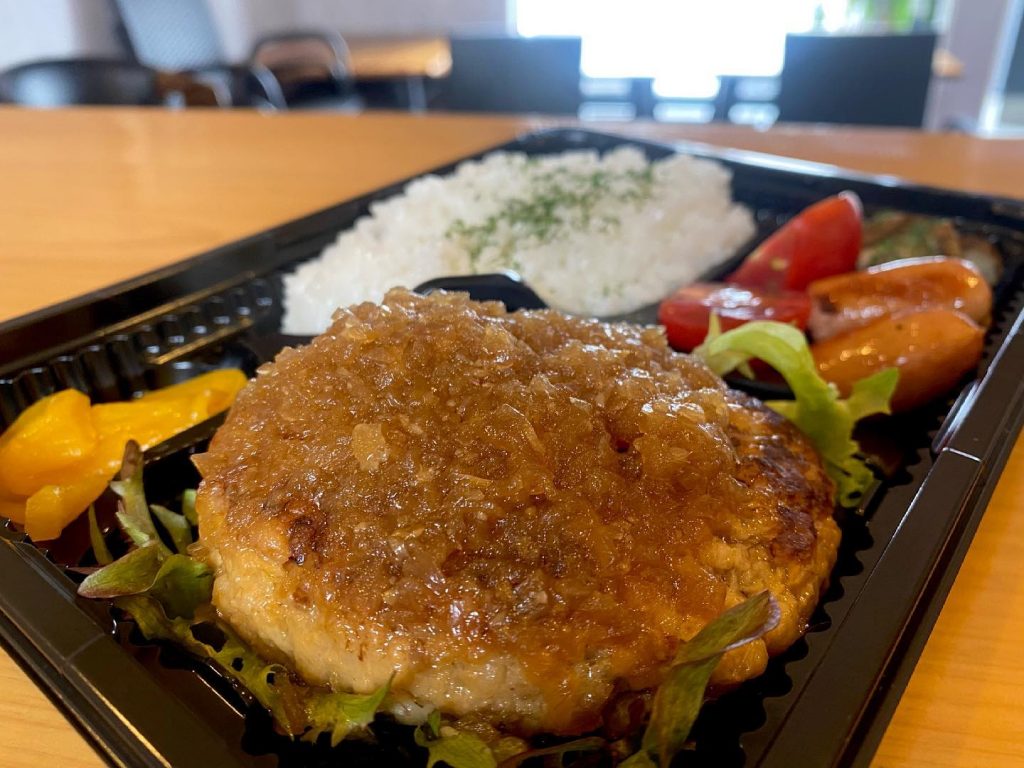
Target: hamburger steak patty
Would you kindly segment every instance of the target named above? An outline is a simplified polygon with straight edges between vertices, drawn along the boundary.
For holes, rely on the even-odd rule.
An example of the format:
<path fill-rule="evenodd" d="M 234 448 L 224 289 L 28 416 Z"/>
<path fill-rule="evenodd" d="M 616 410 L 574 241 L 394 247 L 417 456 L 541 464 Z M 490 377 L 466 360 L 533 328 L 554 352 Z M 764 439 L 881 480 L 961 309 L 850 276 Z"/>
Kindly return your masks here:
<path fill-rule="evenodd" d="M 596 726 L 612 693 L 658 685 L 678 645 L 724 610 L 767 588 L 781 605 L 781 624 L 763 639 L 726 654 L 712 680 L 723 685 L 761 674 L 769 655 L 784 650 L 800 636 L 833 567 L 840 533 L 832 518 L 832 485 L 811 445 L 794 427 L 754 399 L 729 389 L 698 360 L 670 351 L 660 330 L 577 319 L 552 311 L 507 313 L 499 303 L 476 303 L 457 293 L 422 297 L 396 289 L 380 305 L 364 304 L 337 311 L 333 325 L 306 347 L 285 350 L 242 391 L 207 453 L 195 459 L 203 477 L 198 497 L 200 555 L 215 569 L 214 603 L 225 619 L 268 658 L 286 663 L 310 682 L 369 693 L 393 675 L 394 710 L 412 720 L 434 708 L 520 733 L 579 733 Z"/>

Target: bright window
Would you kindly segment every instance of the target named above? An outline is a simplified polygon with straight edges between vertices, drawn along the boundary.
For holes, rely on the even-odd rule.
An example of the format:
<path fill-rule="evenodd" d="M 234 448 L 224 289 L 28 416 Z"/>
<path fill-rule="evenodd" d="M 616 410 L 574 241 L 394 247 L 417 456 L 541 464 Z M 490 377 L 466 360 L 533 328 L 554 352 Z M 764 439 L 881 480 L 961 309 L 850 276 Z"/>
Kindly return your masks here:
<path fill-rule="evenodd" d="M 558 35 L 582 37 L 582 71 L 586 77 L 649 77 L 657 79 L 659 93 L 705 92 L 718 75 L 773 76 L 781 72 L 786 32 L 808 31 L 814 26 L 816 14 L 829 20 L 831 7 L 846 6 L 846 0 L 516 0 L 515 14 L 517 30 L 523 36 Z"/>

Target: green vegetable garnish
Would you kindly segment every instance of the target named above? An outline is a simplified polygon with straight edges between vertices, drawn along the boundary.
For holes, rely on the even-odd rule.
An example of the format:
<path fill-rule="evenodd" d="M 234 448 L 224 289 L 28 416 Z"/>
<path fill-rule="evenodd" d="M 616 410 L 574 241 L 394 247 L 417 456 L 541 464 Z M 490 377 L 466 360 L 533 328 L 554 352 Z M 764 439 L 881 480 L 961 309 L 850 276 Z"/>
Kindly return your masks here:
<path fill-rule="evenodd" d="M 428 716 L 425 725 L 430 734 L 430 738 L 436 738 L 439 736 L 441 725 L 441 715 L 440 711 L 435 709 Z"/>
<path fill-rule="evenodd" d="M 631 768 L 642 766 L 657 766 L 668 768 L 676 754 L 682 749 L 704 700 L 704 693 L 713 670 L 725 653 L 759 638 L 777 626 L 780 615 L 779 606 L 768 592 L 762 592 L 725 612 L 707 625 L 691 640 L 681 646 L 664 681 L 655 694 L 650 720 L 641 742 L 641 749 L 622 764 Z"/>
<path fill-rule="evenodd" d="M 143 485 L 141 452 L 137 443 L 129 442 L 126 446 L 124 463 L 120 480 L 111 482 L 110 487 L 120 498 L 118 504 L 117 519 L 123 531 L 137 547 L 143 547 L 152 544 L 166 554 L 171 554 L 159 537 L 146 501 Z"/>
<path fill-rule="evenodd" d="M 213 574 L 205 564 L 184 555 L 174 554 L 167 558 L 162 564 L 152 587 L 148 591 L 172 617 L 193 618 L 200 607 L 210 602 L 212 594 Z"/>
<path fill-rule="evenodd" d="M 414 737 L 416 744 L 428 750 L 427 768 L 431 768 L 440 761 L 452 768 L 497 768 L 497 761 L 491 749 L 479 738 L 469 733 L 457 730 L 451 727 L 439 725 L 439 719 L 415 730 Z"/>
<path fill-rule="evenodd" d="M 198 519 L 196 509 L 196 496 L 197 494 L 195 489 L 186 489 L 182 495 L 182 514 L 192 526 L 198 526 Z"/>
<path fill-rule="evenodd" d="M 658 764 L 654 761 L 646 751 L 641 751 L 632 755 L 619 764 L 619 768 L 658 768 Z"/>
<path fill-rule="evenodd" d="M 137 546 L 113 563 L 92 512 L 90 516 L 90 534 L 96 558 L 103 567 L 89 574 L 79 587 L 79 594 L 91 598 L 111 598 L 119 608 L 131 615 L 145 638 L 174 641 L 200 657 L 211 659 L 267 709 L 287 734 L 313 740 L 323 733 L 330 734 L 332 745 L 369 727 L 390 689 L 390 680 L 371 694 L 352 694 L 307 686 L 293 680 L 284 667 L 266 662 L 227 627 L 211 620 L 212 571 L 203 563 L 184 554 L 193 540 L 188 514 L 194 519 L 194 492 L 183 495 L 183 515 L 147 502 L 143 491 L 141 462 L 129 456 L 130 450 L 125 453 L 128 478 L 110 484 L 121 499 L 117 516 L 123 531 Z M 154 515 L 179 551 L 173 554 L 163 543 L 154 520 Z"/>
<path fill-rule="evenodd" d="M 311 698 L 306 707 L 306 713 L 311 724 L 318 724 L 320 730 L 329 731 L 331 735 L 331 747 L 335 746 L 354 732 L 365 730 L 373 721 L 382 703 L 389 692 L 392 679 L 372 693 L 366 695 L 339 693 L 320 694 Z"/>
<path fill-rule="evenodd" d="M 591 752 L 602 749 L 606 744 L 606 739 L 599 737 L 588 737 L 543 748 L 520 752 L 500 762 L 500 768 L 518 768 L 525 760 L 542 757 L 562 757 L 569 753 Z"/>
<path fill-rule="evenodd" d="M 154 504 L 149 507 L 150 511 L 168 533 L 178 553 L 186 554 L 189 546 L 193 543 L 190 523 L 183 514 L 173 512 L 165 507 Z"/>
<path fill-rule="evenodd" d="M 99 526 L 97 521 L 94 504 L 89 506 L 88 515 L 90 542 L 97 562 L 100 566 L 107 565 L 111 563 L 113 559 Z"/>
<path fill-rule="evenodd" d="M 792 326 L 772 321 L 755 321 L 720 334 L 714 323 L 705 342 L 693 352 L 718 374 L 724 375 L 754 357 L 763 360 L 783 376 L 796 398 L 791 401 L 773 401 L 766 404 L 791 421 L 812 441 L 825 462 L 826 469 L 836 484 L 839 504 L 854 507 L 873 481 L 873 473 L 860 456 L 860 448 L 851 436 L 856 422 L 870 415 L 890 412 L 889 403 L 900 375 L 896 368 L 883 370 L 856 383 L 848 399 L 840 399 L 838 390 L 819 376 L 804 333 Z"/>
<path fill-rule="evenodd" d="M 153 543 L 144 547 L 132 550 L 121 558 L 89 575 L 79 587 L 79 595 L 90 598 L 112 598 L 149 594 L 156 598 L 171 617 L 191 618 L 198 606 L 209 602 L 212 589 L 212 574 L 204 564 L 180 554 L 166 555 Z"/>
<path fill-rule="evenodd" d="M 324 689 L 311 688 L 293 681 L 284 667 L 265 661 L 230 630 L 219 624 L 214 626 L 223 641 L 214 643 L 200 637 L 201 627 L 209 628 L 208 622 L 169 618 L 160 601 L 151 595 L 136 595 L 115 599 L 115 604 L 130 614 L 146 638 L 173 641 L 200 657 L 213 660 L 223 672 L 238 682 L 265 708 L 288 735 L 314 741 L 322 732 L 331 734 L 333 746 L 340 739 L 362 730 L 372 721 L 379 705 L 388 693 L 389 683 L 369 695 L 337 693 Z"/>

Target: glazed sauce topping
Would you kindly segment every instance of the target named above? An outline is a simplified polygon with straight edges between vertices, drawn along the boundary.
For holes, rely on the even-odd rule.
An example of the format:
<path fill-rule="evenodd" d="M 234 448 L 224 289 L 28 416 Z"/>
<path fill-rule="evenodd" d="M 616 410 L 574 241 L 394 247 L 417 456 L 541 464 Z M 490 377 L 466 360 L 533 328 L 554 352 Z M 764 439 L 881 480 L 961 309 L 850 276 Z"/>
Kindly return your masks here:
<path fill-rule="evenodd" d="M 276 521 L 287 536 L 287 560 L 303 586 L 295 598 L 316 601 L 338 627 L 370 627 L 429 647 L 435 640 L 466 656 L 521 650 L 529 677 L 572 686 L 571 664 L 601 657 L 640 683 L 670 656 L 679 637 L 688 637 L 724 608 L 725 584 L 701 562 L 723 511 L 749 506 L 752 491 L 735 479 L 737 455 L 727 433 L 729 407 L 724 384 L 697 361 L 670 351 L 660 330 L 604 324 L 547 311 L 507 313 L 499 303 L 475 303 L 456 293 L 421 297 L 396 289 L 382 305 L 364 304 L 338 312 L 330 329 L 306 347 L 284 350 L 241 395 L 200 465 L 206 484 L 214 484 L 230 502 L 227 521 L 243 545 L 259 547 L 258 531 Z"/>

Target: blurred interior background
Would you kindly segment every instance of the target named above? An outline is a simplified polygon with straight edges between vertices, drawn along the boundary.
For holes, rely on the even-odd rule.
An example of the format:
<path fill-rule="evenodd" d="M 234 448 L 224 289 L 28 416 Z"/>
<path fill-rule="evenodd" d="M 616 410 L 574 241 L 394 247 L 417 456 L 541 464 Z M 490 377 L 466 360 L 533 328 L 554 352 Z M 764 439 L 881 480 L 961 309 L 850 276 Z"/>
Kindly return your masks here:
<path fill-rule="evenodd" d="M 89 103 L 357 111 L 379 109 L 543 113 L 602 120 L 719 121 L 766 127 L 778 121 L 871 124 L 968 131 L 992 135 L 1024 133 L 1024 41 L 1020 0 L 501 0 L 0 0 L 0 100 L 37 106 Z"/>

